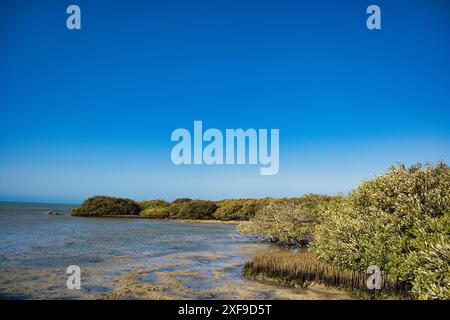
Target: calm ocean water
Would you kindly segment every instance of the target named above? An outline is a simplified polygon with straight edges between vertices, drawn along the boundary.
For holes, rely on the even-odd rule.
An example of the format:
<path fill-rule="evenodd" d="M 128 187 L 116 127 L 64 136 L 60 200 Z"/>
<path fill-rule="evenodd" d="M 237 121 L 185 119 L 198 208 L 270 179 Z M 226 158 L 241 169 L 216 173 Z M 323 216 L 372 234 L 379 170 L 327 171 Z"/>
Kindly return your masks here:
<path fill-rule="evenodd" d="M 238 234 L 235 225 L 185 223 L 172 221 L 129 219 L 80 218 L 69 216 L 73 206 L 64 205 L 9 203 L 0 203 L 0 299 L 85 299 L 106 297 L 117 292 L 116 298 L 154 298 L 158 296 L 147 296 L 122 279 L 125 275 L 140 275 L 132 279 L 150 288 L 163 297 L 210 299 L 219 298 L 231 299 L 238 298 L 290 298 L 296 291 L 281 291 L 278 287 L 245 279 L 240 273 L 245 260 L 250 254 L 267 247 Z M 69 290 L 66 286 L 66 268 L 70 265 L 78 265 L 81 269 L 81 290 Z M 41 214 L 48 210 L 65 214 L 58 216 Z"/>

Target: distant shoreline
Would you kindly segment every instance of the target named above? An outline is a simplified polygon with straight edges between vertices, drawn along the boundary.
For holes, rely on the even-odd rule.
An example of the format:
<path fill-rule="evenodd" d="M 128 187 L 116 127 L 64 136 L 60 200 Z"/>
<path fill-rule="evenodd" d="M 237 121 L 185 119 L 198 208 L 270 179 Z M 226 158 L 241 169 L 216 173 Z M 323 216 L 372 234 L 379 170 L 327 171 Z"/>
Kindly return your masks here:
<path fill-rule="evenodd" d="M 140 219 L 145 220 L 166 221 L 172 221 L 188 223 L 192 223 L 215 224 L 237 224 L 242 221 L 232 220 L 225 220 L 209 219 L 211 220 L 205 219 L 159 219 L 155 218 L 136 215 L 104 215 L 102 216 L 89 217 L 83 216 L 75 216 L 73 217 L 82 218 L 86 218 L 90 219 L 95 218 L 103 219 L 107 218 L 118 219 Z"/>
<path fill-rule="evenodd" d="M 59 205 L 74 206 L 78 206 L 82 204 L 80 203 L 53 203 L 39 202 L 21 201 L 0 201 L 0 204 L 20 204 L 39 205 Z"/>

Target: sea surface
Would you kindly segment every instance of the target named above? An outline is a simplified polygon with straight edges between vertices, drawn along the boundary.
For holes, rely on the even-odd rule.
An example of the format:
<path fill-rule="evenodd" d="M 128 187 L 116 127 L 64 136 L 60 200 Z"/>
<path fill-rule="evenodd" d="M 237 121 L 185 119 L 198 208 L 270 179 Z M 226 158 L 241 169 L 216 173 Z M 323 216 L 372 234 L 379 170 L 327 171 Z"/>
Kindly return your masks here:
<path fill-rule="evenodd" d="M 248 237 L 236 232 L 236 225 L 191 223 L 162 220 L 90 218 L 74 217 L 70 215 L 73 205 L 14 203 L 0 203 L 0 299 L 178 299 L 182 298 L 199 299 L 315 299 L 324 298 L 335 299 L 348 298 L 344 293 L 319 287 L 305 289 L 285 288 L 274 284 L 250 280 L 242 276 L 241 269 L 246 259 L 259 250 L 267 250 L 268 245 L 259 243 Z M 69 276 L 66 272 L 70 265 L 80 266 L 81 274 L 81 289 L 68 290 L 66 282 Z M 63 215 L 43 215 L 48 209 Z"/>

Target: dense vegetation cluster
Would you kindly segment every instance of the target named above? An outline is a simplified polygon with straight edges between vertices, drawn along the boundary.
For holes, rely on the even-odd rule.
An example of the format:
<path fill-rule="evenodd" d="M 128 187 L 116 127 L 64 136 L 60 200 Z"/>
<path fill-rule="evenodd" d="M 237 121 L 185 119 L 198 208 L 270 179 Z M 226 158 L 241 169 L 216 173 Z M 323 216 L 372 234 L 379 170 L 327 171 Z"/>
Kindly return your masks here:
<path fill-rule="evenodd" d="M 199 200 L 194 200 L 187 198 L 180 198 L 170 202 L 161 199 L 138 202 L 128 199 L 117 198 L 104 196 L 95 196 L 88 199 L 79 207 L 73 210 L 73 215 L 82 216 L 138 215 L 143 218 L 166 219 L 194 219 L 211 220 L 234 221 L 245 221 L 255 216 L 257 211 L 271 201 L 279 201 L 276 199 L 265 198 L 263 199 L 229 199 L 217 201 Z"/>
<path fill-rule="evenodd" d="M 383 270 L 410 284 L 415 295 L 422 299 L 450 299 L 450 168 L 446 165 L 440 162 L 437 166 L 425 165 L 417 165 L 407 168 L 402 165 L 390 168 L 387 173 L 372 180 L 363 182 L 346 197 L 339 197 L 322 208 L 315 232 L 312 248 L 319 258 L 342 268 L 364 271 L 369 265 L 377 265 Z"/>
<path fill-rule="evenodd" d="M 318 204 L 329 201 L 332 197 L 319 195 L 307 195 L 299 198 L 287 198 L 279 199 L 273 198 L 251 199 L 228 199 L 216 201 L 202 200 L 195 200 L 187 198 L 180 198 L 170 202 L 160 199 L 137 202 L 130 199 L 104 196 L 95 196 L 88 199 L 79 207 L 73 210 L 73 215 L 82 216 L 97 216 L 138 215 L 143 218 L 166 219 L 192 219 L 234 221 L 246 221 L 253 219 L 252 223 L 248 225 L 249 230 L 259 234 L 266 232 L 267 238 L 276 241 L 294 240 L 299 237 L 297 233 L 286 232 L 286 236 L 278 236 L 278 232 L 285 227 L 274 225 L 272 220 L 287 221 L 287 225 L 294 222 L 302 222 L 308 225 L 315 219 Z M 301 217 L 296 219 L 296 213 L 292 214 L 292 210 L 301 210 Z M 292 216 L 290 221 L 285 213 Z M 276 212 L 280 212 L 281 216 L 277 217 Z"/>
<path fill-rule="evenodd" d="M 225 221 L 234 220 L 247 220 L 255 215 L 258 207 L 258 203 L 263 200 L 252 199 L 226 200 L 215 201 L 199 200 L 193 200 L 185 198 L 177 199 L 171 203 L 160 200 L 145 201 L 140 203 L 143 209 L 140 215 L 147 218 L 172 219 L 204 219 L 209 220 L 213 219 Z"/>
<path fill-rule="evenodd" d="M 141 210 L 140 206 L 134 201 L 130 199 L 102 196 L 94 196 L 84 201 L 82 205 L 78 207 L 73 209 L 72 215 L 79 216 L 89 216 L 96 217 L 110 215 L 137 215 Z"/>
<path fill-rule="evenodd" d="M 393 166 L 383 175 L 362 183 L 346 197 L 342 195 L 328 198 L 313 197 L 306 207 L 303 203 L 284 202 L 272 203 L 257 213 L 251 221 L 241 224 L 240 229 L 247 232 L 260 234 L 283 245 L 308 245 L 310 249 L 320 260 L 343 270 L 365 272 L 370 265 L 378 265 L 383 272 L 406 284 L 415 298 L 423 299 L 450 299 L 450 169 L 445 163 L 440 163 L 435 166 L 418 164 L 408 168 L 402 165 Z"/>
<path fill-rule="evenodd" d="M 317 221 L 320 206 L 332 200 L 333 196 L 329 196 L 310 194 L 297 198 L 275 199 L 268 201 L 260 208 L 249 222 L 241 223 L 238 227 L 240 231 L 259 235 L 263 240 L 284 245 L 290 245 L 305 246 L 312 240 L 316 219 Z"/>
<path fill-rule="evenodd" d="M 214 218 L 220 220 L 226 220 L 245 221 L 255 216 L 258 211 L 272 199 L 266 198 L 264 199 L 232 199 L 222 200 L 217 202 L 218 207 L 214 214 Z"/>

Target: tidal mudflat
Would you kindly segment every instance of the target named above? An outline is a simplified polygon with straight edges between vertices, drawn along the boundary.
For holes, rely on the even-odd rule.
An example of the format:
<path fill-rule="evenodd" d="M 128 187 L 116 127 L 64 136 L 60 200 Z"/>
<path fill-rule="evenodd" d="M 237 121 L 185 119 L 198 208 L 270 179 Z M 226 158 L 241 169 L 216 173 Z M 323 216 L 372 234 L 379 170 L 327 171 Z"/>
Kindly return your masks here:
<path fill-rule="evenodd" d="M 202 224 L 171 221 L 136 219 L 81 218 L 69 216 L 73 206 L 64 205 L 1 203 L 0 208 L 0 299 L 321 299 L 345 299 L 350 298 L 346 293 L 318 286 L 303 289 L 282 287 L 274 284 L 246 279 L 241 272 L 245 260 L 259 251 L 267 249 L 267 245 L 258 243 L 236 232 L 236 226 L 231 224 Z M 78 265 L 81 269 L 81 290 L 69 290 L 66 286 L 66 268 L 70 265 Z M 42 215 L 49 210 L 63 215 Z"/>

